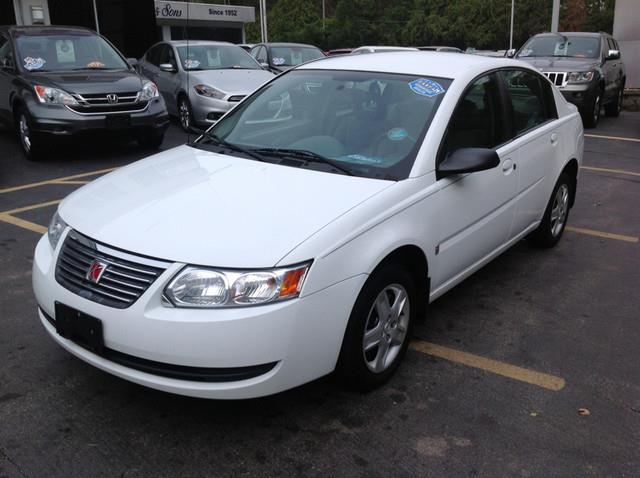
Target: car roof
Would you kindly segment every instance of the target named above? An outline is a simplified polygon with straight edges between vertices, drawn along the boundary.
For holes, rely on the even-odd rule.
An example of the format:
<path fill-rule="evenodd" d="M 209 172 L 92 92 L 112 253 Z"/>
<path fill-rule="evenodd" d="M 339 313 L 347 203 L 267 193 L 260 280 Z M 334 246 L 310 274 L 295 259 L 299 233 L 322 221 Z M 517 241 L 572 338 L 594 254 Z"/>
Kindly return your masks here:
<path fill-rule="evenodd" d="M 314 45 L 298 43 L 278 42 L 268 42 L 266 43 L 261 43 L 254 46 L 263 45 L 264 45 L 268 47 L 306 47 L 320 49 Z"/>
<path fill-rule="evenodd" d="M 362 46 L 355 49 L 356 50 L 372 49 L 377 50 L 391 50 L 404 51 L 402 50 L 411 51 L 416 50 L 416 48 L 414 47 L 392 46 L 390 45 L 374 46 Z"/>
<path fill-rule="evenodd" d="M 609 34 L 602 32 L 559 32 L 555 33 L 549 32 L 545 32 L 534 35 L 535 37 L 546 36 L 556 36 L 560 35 L 575 36 L 596 37 L 605 36 L 610 36 Z"/>
<path fill-rule="evenodd" d="M 6 32 L 15 35 L 32 35 L 63 34 L 97 34 L 95 31 L 88 28 L 75 26 L 44 25 L 30 26 L 2 25 L 4 26 L 0 26 L 0 32 Z"/>
<path fill-rule="evenodd" d="M 226 45 L 239 46 L 232 43 L 223 41 L 194 40 L 171 40 L 167 41 L 163 41 L 162 43 L 167 43 L 174 46 L 188 46 L 209 45 Z"/>
<path fill-rule="evenodd" d="M 367 71 L 438 77 L 451 79 L 475 77 L 483 72 L 498 68 L 511 67 L 522 68 L 537 71 L 530 65 L 522 61 L 505 58 L 488 57 L 476 55 L 463 55 L 451 52 L 411 51 L 402 51 L 398 52 L 381 52 L 374 55 L 358 55 L 332 56 L 308 62 L 295 69 L 317 69 L 359 71 Z"/>

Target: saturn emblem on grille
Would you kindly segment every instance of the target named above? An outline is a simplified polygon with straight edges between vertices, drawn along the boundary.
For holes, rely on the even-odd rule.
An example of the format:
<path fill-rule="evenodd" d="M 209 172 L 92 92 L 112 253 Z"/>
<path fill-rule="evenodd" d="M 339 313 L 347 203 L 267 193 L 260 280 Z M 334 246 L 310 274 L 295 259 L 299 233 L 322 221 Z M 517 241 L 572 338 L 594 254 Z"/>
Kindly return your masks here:
<path fill-rule="evenodd" d="M 119 98 L 118 99 L 118 95 L 114 94 L 107 94 L 106 96 L 108 103 L 113 104 L 117 103 Z"/>
<path fill-rule="evenodd" d="M 86 278 L 91 282 L 98 284 L 108 266 L 108 264 L 104 262 L 98 261 L 94 261 L 91 265 L 87 273 Z"/>

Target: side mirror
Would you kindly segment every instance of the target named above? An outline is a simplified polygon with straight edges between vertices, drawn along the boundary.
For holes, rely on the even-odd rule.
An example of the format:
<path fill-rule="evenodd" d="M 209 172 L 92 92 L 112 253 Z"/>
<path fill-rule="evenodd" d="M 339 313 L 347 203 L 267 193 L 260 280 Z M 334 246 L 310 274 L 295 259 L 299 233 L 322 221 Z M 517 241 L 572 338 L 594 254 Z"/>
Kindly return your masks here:
<path fill-rule="evenodd" d="M 496 167 L 500 164 L 500 159 L 495 150 L 483 148 L 460 148 L 448 154 L 438 167 L 438 173 L 440 177 L 445 177 L 460 174 L 470 173 L 487 170 Z"/>
<path fill-rule="evenodd" d="M 171 64 L 169 63 L 164 63 L 159 65 L 160 70 L 163 71 L 173 73 L 177 71 L 175 67 Z"/>
<path fill-rule="evenodd" d="M 133 67 L 135 68 L 138 64 L 138 60 L 135 58 L 127 58 L 127 62 Z"/>
<path fill-rule="evenodd" d="M 511 58 L 515 57 L 516 51 L 516 49 L 512 49 L 514 48 L 510 49 L 505 52 L 505 56 L 509 58 Z"/>
<path fill-rule="evenodd" d="M 619 59 L 620 57 L 620 52 L 619 50 L 615 50 L 611 49 L 613 50 L 608 50 L 606 57 L 606 60 L 610 60 Z"/>

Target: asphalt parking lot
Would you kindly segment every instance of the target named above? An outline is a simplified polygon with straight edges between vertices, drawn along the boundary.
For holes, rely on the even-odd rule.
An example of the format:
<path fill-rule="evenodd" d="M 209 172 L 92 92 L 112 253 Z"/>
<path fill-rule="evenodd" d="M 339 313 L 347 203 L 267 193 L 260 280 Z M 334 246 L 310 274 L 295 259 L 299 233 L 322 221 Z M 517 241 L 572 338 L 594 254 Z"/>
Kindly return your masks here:
<path fill-rule="evenodd" d="M 431 305 L 425 322 L 416 327 L 414 342 L 400 371 L 385 387 L 363 396 L 339 388 L 330 377 L 269 398 L 230 402 L 192 399 L 150 390 L 101 372 L 68 354 L 48 337 L 36 316 L 36 305 L 31 289 L 32 252 L 60 199 L 89 180 L 148 154 L 128 144 L 85 144 L 73 151 L 55 150 L 46 162 L 26 162 L 10 132 L 0 131 L 0 354 L 0 477 L 169 476 L 496 476 L 538 477 L 596 476 L 635 477 L 640 473 L 640 218 L 640 113 L 623 113 L 618 119 L 602 118 L 599 128 L 587 131 L 583 169 L 579 180 L 577 200 L 561 243 L 553 250 L 539 251 L 522 242 Z M 181 144 L 187 137 L 173 124 L 162 149 Z"/>

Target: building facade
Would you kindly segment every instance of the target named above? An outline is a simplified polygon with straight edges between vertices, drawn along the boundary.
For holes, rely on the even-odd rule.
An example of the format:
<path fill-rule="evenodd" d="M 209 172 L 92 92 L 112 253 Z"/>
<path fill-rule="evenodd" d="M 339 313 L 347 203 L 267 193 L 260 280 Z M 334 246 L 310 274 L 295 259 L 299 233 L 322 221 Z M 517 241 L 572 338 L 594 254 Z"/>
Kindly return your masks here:
<path fill-rule="evenodd" d="M 128 57 L 140 57 L 155 41 L 175 39 L 197 39 L 229 41 L 235 43 L 245 42 L 245 24 L 255 22 L 255 12 L 253 7 L 153 0 L 0 0 L 0 24 L 35 25 L 67 25 L 82 26 L 96 30 L 107 38 Z"/>

